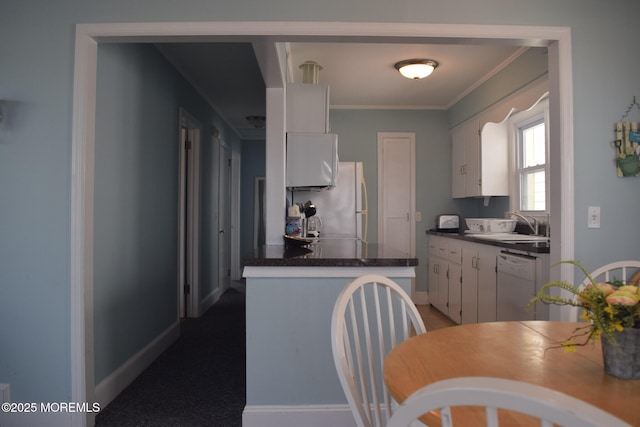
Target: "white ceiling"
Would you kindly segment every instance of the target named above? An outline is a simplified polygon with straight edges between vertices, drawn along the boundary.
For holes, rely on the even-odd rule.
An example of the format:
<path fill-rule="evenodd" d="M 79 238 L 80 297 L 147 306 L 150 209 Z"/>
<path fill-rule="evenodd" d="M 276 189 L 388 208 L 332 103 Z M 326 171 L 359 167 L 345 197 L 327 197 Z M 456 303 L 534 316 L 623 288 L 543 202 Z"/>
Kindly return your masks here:
<path fill-rule="evenodd" d="M 330 85 L 330 105 L 332 109 L 345 108 L 372 109 L 429 109 L 446 110 L 524 52 L 525 48 L 517 46 L 478 44 L 479 45 L 448 44 L 310 43 L 288 43 L 287 48 L 290 81 L 302 83 L 302 71 L 298 66 L 308 60 L 315 61 L 323 67 L 319 74 L 319 82 Z M 251 43 L 168 43 L 156 45 L 159 49 L 243 139 L 264 138 L 264 129 L 256 129 L 245 119 L 249 115 L 265 115 L 265 85 Z M 439 66 L 430 77 L 420 80 L 410 80 L 402 77 L 394 68 L 395 62 L 412 58 L 426 58 L 438 61 Z"/>

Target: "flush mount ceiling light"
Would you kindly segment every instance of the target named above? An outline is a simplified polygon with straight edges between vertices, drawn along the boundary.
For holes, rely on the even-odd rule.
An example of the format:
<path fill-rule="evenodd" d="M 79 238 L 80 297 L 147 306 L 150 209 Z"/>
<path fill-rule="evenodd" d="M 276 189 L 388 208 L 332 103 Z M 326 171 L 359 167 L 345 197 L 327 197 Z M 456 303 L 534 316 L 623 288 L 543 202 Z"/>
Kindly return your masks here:
<path fill-rule="evenodd" d="M 394 66 L 404 77 L 417 80 L 429 76 L 439 64 L 437 61 L 426 59 L 411 59 L 397 62 Z"/>

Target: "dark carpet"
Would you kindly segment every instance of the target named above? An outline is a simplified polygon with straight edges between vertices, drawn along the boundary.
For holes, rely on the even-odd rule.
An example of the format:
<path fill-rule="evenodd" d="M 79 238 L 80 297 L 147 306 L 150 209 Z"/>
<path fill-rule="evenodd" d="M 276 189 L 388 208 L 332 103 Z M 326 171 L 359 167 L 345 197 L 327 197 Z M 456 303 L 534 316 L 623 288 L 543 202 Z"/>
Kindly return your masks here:
<path fill-rule="evenodd" d="M 201 318 L 185 320 L 181 328 L 181 337 L 146 370 L 96 416 L 96 426 L 104 427 L 113 426 L 219 426 L 230 427 L 242 425 L 241 417 L 245 402 L 245 294 L 235 289 L 229 289 L 221 297 Z"/>

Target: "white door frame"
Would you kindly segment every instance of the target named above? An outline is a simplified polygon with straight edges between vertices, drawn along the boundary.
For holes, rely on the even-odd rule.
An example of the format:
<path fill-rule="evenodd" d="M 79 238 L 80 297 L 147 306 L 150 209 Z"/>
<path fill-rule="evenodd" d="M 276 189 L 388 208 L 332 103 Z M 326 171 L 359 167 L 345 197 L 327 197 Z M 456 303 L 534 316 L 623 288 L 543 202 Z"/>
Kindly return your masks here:
<path fill-rule="evenodd" d="M 333 41 L 347 41 L 351 38 L 362 38 L 381 43 L 387 42 L 428 43 L 436 40 L 443 42 L 450 38 L 458 41 L 479 39 L 518 40 L 533 45 L 539 45 L 540 41 L 548 41 L 551 91 L 550 106 L 552 117 L 557 118 L 551 129 L 551 140 L 560 142 L 550 148 L 552 176 L 559 176 L 560 185 L 555 187 L 552 196 L 552 216 L 559 219 L 555 226 L 558 244 L 551 249 L 551 262 L 574 258 L 574 195 L 573 90 L 571 32 L 569 27 L 408 23 L 325 22 L 244 22 L 168 22 L 76 24 L 72 132 L 70 251 L 70 343 L 71 401 L 83 402 L 93 395 L 93 355 L 91 346 L 93 342 L 93 208 L 97 54 L 98 43 L 112 41 L 152 42 L 187 36 L 211 42 L 253 38 L 258 42 L 269 43 L 269 37 L 280 40 Z M 554 270 L 554 279 L 573 282 L 574 272 L 570 267 Z M 284 188 L 280 191 L 283 197 L 268 198 L 267 212 L 277 212 L 284 197 Z M 72 426 L 86 426 L 87 418 L 83 413 L 71 414 Z M 270 141 L 268 131 L 267 146 L 274 145 L 276 141 Z M 566 320 L 561 312 L 560 320 Z"/>
<path fill-rule="evenodd" d="M 410 155 L 412 162 L 409 166 L 410 170 L 411 189 L 410 190 L 410 208 L 408 220 L 410 231 L 410 256 L 414 257 L 416 252 L 415 223 L 416 200 L 415 163 L 415 132 L 377 132 L 378 168 L 378 243 L 384 245 L 385 227 L 385 222 L 383 219 L 385 215 L 384 190 L 385 170 L 383 150 L 383 143 L 386 138 L 410 138 Z"/>
<path fill-rule="evenodd" d="M 199 246 L 200 224 L 201 143 L 202 133 L 202 127 L 199 121 L 181 107 L 179 120 L 180 126 L 179 157 L 180 161 L 179 182 L 179 269 L 178 288 L 180 317 L 199 317 L 199 274 L 200 250 Z M 187 131 L 191 146 L 189 150 L 185 149 L 183 139 L 183 130 Z M 190 289 L 186 292 L 187 284 Z"/>
<path fill-rule="evenodd" d="M 240 226 L 241 204 L 241 155 L 232 149 L 231 196 L 230 204 L 231 214 L 231 267 L 231 280 L 238 280 L 242 278 L 242 269 L 241 258 L 244 254 L 240 253 L 241 249 L 240 244 Z"/>
<path fill-rule="evenodd" d="M 258 248 L 259 242 L 259 235 L 260 221 L 262 220 L 264 225 L 265 216 L 264 213 L 264 205 L 260 209 L 258 208 L 264 201 L 264 187 L 262 187 L 262 194 L 260 190 L 260 187 L 265 185 L 266 177 L 257 177 L 257 175 L 254 179 L 254 213 L 253 244 L 252 249 Z"/>
<path fill-rule="evenodd" d="M 233 240 L 231 225 L 232 191 L 232 150 L 221 140 L 219 140 L 218 148 L 219 152 L 218 167 L 218 225 L 218 290 L 222 293 L 228 288 L 230 281 L 231 259 L 231 243 L 227 247 L 224 242 Z M 223 183 L 223 178 L 230 191 L 226 193 L 222 187 Z M 224 264 L 224 259 L 229 259 L 228 270 Z M 227 158 L 229 163 L 223 162 Z M 226 215 L 222 212 L 226 210 Z"/>

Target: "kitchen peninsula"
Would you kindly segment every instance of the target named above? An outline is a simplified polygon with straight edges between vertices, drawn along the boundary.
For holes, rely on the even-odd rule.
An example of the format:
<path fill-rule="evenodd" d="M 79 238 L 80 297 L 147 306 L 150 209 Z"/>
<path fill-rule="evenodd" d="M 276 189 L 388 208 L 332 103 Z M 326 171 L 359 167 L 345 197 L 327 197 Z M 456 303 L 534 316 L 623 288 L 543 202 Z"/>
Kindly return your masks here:
<path fill-rule="evenodd" d="M 364 274 L 377 273 L 392 278 L 409 294 L 418 260 L 406 254 L 381 245 L 368 243 L 356 239 L 337 238 L 319 240 L 305 248 L 286 249 L 284 245 L 268 245 L 257 249 L 243 260 L 244 266 L 243 275 L 246 279 L 246 405 L 243 416 L 243 426 L 289 424 L 303 425 L 320 413 L 335 412 L 334 426 L 352 418 L 334 367 L 331 349 L 331 314 L 338 295 L 348 282 Z"/>

